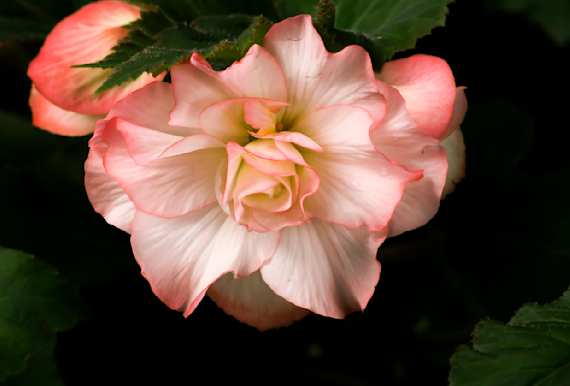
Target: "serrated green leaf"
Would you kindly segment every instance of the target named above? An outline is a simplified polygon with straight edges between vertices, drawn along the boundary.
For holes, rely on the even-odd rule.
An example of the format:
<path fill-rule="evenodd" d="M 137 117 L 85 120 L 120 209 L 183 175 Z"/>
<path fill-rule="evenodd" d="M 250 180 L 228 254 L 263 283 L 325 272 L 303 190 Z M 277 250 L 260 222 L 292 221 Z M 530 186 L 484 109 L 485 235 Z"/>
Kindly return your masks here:
<path fill-rule="evenodd" d="M 237 26 L 242 29 L 240 34 L 236 36 L 235 32 L 239 29 L 234 27 L 232 35 L 227 35 L 229 39 L 223 41 L 211 51 L 204 56 L 216 70 L 222 70 L 230 66 L 233 62 L 238 61 L 246 54 L 253 44 L 263 45 L 265 35 L 273 24 L 262 16 L 255 18 L 249 18 L 249 24 L 243 29 L 244 23 Z"/>
<path fill-rule="evenodd" d="M 449 379 L 451 386 L 545 386 L 566 385 L 570 379 L 570 289 L 561 298 L 545 305 L 529 304 L 521 307 L 507 325 L 491 320 L 484 320 L 476 326 L 471 348 L 463 345 L 451 359 L 452 368 Z"/>
<path fill-rule="evenodd" d="M 253 17 L 242 15 L 227 15 L 225 16 L 214 16 L 197 19 L 189 25 L 185 23 L 180 23 L 163 31 L 154 37 L 154 42 L 142 48 L 151 38 L 145 34 L 138 33 L 141 40 L 137 41 L 133 38 L 141 28 L 133 30 L 132 34 L 117 47 L 115 52 L 99 63 L 84 65 L 77 67 L 92 67 L 115 68 L 114 72 L 97 91 L 95 95 L 131 79 L 135 79 L 144 72 L 151 73 L 156 76 L 182 60 L 187 59 L 195 52 L 203 54 L 205 58 L 211 59 L 218 69 L 222 69 L 241 58 L 254 43 L 263 43 L 263 38 L 271 26 L 271 22 L 261 16 Z"/>
<path fill-rule="evenodd" d="M 262 16 L 258 16 L 248 28 L 244 30 L 242 34 L 237 38 L 237 45 L 242 48 L 242 56 L 249 50 L 249 48 L 255 44 L 263 45 L 264 38 L 267 33 L 273 24 L 268 20 Z"/>
<path fill-rule="evenodd" d="M 75 326 L 77 322 L 85 317 L 87 311 L 79 296 L 78 291 L 45 262 L 38 260 L 23 252 L 0 247 L 0 381 L 24 371 L 28 358 L 53 342 L 56 332 L 67 330 Z"/>
<path fill-rule="evenodd" d="M 174 21 L 160 9 L 155 6 L 147 6 L 141 13 L 141 18 L 123 27 L 130 30 L 127 36 L 119 40 L 118 44 L 112 50 L 113 52 L 102 60 L 95 63 L 79 64 L 72 67 L 85 68 L 114 68 L 127 61 L 135 55 L 143 50 L 147 47 L 154 44 L 162 31 L 171 28 L 175 25 Z"/>
<path fill-rule="evenodd" d="M 151 38 L 156 38 L 162 31 L 175 25 L 176 23 L 173 19 L 160 8 L 156 6 L 147 6 L 141 12 L 141 17 L 124 27 L 131 30 L 139 30 L 147 36 Z"/>
<path fill-rule="evenodd" d="M 11 39 L 26 40 L 44 40 L 51 30 L 53 26 L 48 23 L 39 22 L 34 20 L 17 18 L 8 18 L 0 16 L 0 41 L 13 40 Z"/>
<path fill-rule="evenodd" d="M 447 5 L 453 0 L 332 0 L 337 7 L 337 17 L 335 21 L 335 28 L 355 31 L 369 35 L 379 40 L 379 44 L 386 59 L 390 59 L 394 53 L 415 47 L 415 43 L 417 39 L 430 33 L 433 28 L 445 25 L 445 19 L 448 12 Z"/>
<path fill-rule="evenodd" d="M 256 17 L 239 14 L 232 15 L 201 17 L 193 21 L 190 26 L 202 32 L 211 36 L 215 39 L 232 41 L 236 39 L 258 19 Z"/>
<path fill-rule="evenodd" d="M 328 0 L 323 0 L 316 6 L 316 15 L 313 19 L 313 24 L 323 39 L 324 44 L 328 51 L 333 52 L 337 52 L 349 45 L 358 45 L 363 47 L 370 55 L 373 67 L 379 70 L 385 60 L 384 54 L 380 46 L 377 41 L 363 34 L 357 32 L 340 30 L 335 28 L 336 12 L 335 5 Z"/>
<path fill-rule="evenodd" d="M 144 72 L 151 73 L 156 76 L 182 60 L 188 58 L 195 52 L 201 53 L 210 51 L 219 44 L 219 40 L 212 37 L 194 28 L 184 24 L 180 24 L 164 31 L 157 36 L 157 41 L 152 45 L 147 47 L 116 67 L 115 71 L 96 92 L 95 96 L 106 90 L 123 83 L 131 79 L 135 79 Z"/>

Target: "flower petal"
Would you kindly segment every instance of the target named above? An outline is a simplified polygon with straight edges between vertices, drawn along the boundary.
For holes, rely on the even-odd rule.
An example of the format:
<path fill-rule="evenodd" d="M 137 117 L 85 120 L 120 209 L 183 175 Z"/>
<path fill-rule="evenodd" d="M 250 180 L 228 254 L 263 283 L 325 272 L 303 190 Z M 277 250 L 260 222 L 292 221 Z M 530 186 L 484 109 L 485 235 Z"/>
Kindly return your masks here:
<path fill-rule="evenodd" d="M 168 124 L 170 111 L 174 108 L 175 102 L 171 84 L 164 82 L 153 82 L 130 94 L 122 100 L 116 103 L 106 117 L 107 122 L 113 118 L 118 117 L 135 124 L 168 134 L 179 136 L 187 136 L 204 132 L 198 128 L 193 128 L 173 126 Z"/>
<path fill-rule="evenodd" d="M 453 115 L 451 120 L 448 124 L 449 127 L 446 133 L 442 138 L 443 141 L 446 138 L 459 128 L 467 112 L 467 101 L 464 90 L 467 88 L 463 87 L 457 87 L 456 92 L 456 97 L 453 108 Z"/>
<path fill-rule="evenodd" d="M 255 133 L 251 132 L 249 134 L 256 138 L 265 139 L 273 139 L 277 142 L 293 143 L 297 145 L 314 151 L 323 152 L 323 150 L 314 140 L 299 132 L 289 131 L 282 131 L 284 132 L 272 133 L 264 135 L 259 135 Z"/>
<path fill-rule="evenodd" d="M 378 79 L 397 89 L 405 100 L 406 106 L 411 116 L 425 134 L 441 140 L 448 128 L 448 124 L 451 119 L 456 93 L 455 79 L 448 64 L 443 59 L 428 55 L 418 54 L 410 57 L 386 62 L 378 75 Z"/>
<path fill-rule="evenodd" d="M 140 11 L 131 5 L 120 1 L 99 1 L 87 5 L 61 21 L 48 36 L 38 55 L 29 65 L 28 74 L 41 94 L 54 104 L 66 110 L 84 114 L 106 114 L 115 103 L 134 91 L 155 80 L 150 74 L 143 74 L 138 79 L 106 91 L 94 99 L 93 95 L 113 71 L 112 69 L 87 68 L 70 68 L 70 66 L 97 62 L 110 54 L 117 41 L 125 36 L 129 31 L 121 27 L 140 18 Z M 163 79 L 165 73 L 158 78 Z"/>
<path fill-rule="evenodd" d="M 268 99 L 287 102 L 287 87 L 283 73 L 278 63 L 264 48 L 254 44 L 242 59 L 223 71 L 214 71 L 205 59 L 194 53 L 189 64 L 173 66 L 171 70 L 172 81 L 176 102 L 176 106 L 170 115 L 171 119 L 169 123 L 174 125 L 199 128 L 199 114 L 207 107 L 213 104 L 224 100 L 248 97 Z"/>
<path fill-rule="evenodd" d="M 442 195 L 442 199 L 455 190 L 455 186 L 465 175 L 465 148 L 462 131 L 459 128 L 441 142 L 442 147 L 444 147 L 447 155 L 448 169 L 445 184 Z"/>
<path fill-rule="evenodd" d="M 76 113 L 62 109 L 50 102 L 39 93 L 33 84 L 32 87 L 29 102 L 33 117 L 32 124 L 37 127 L 55 134 L 66 136 L 82 136 L 87 135 L 93 132 L 97 120 L 104 117 L 103 115 L 88 115 Z"/>
<path fill-rule="evenodd" d="M 308 167 L 296 166 L 299 179 L 299 190 L 297 195 L 297 199 L 288 211 L 277 213 L 253 209 L 252 214 L 253 220 L 263 228 L 272 231 L 278 231 L 285 227 L 301 225 L 304 221 L 310 221 L 304 207 L 304 202 L 307 197 L 315 193 L 319 187 L 320 182 L 317 173 Z"/>
<path fill-rule="evenodd" d="M 367 224 L 371 230 L 380 230 L 386 227 L 396 206 L 400 200 L 406 183 L 420 179 L 422 172 L 414 172 L 391 162 L 374 147 L 369 135 L 372 120 L 364 108 L 341 105 L 322 108 L 311 113 L 296 125 L 293 129 L 300 131 L 320 144 L 325 152 L 301 151 L 307 163 L 317 172 L 320 179 L 320 188 L 306 199 L 306 209 L 320 219 L 328 223 L 341 224 L 352 230 Z"/>
<path fill-rule="evenodd" d="M 329 105 L 342 104 L 364 107 L 370 114 L 376 126 L 384 114 L 384 102 L 376 87 L 373 70 L 368 53 L 361 46 L 349 46 L 339 52 L 332 54 L 327 51 L 320 36 L 313 26 L 311 15 L 300 15 L 285 20 L 274 25 L 265 36 L 264 46 L 277 60 L 281 66 L 286 78 L 289 96 L 287 101 L 292 104 L 286 109 L 281 122 L 286 126 L 291 125 L 312 111 Z"/>
<path fill-rule="evenodd" d="M 96 212 L 101 214 L 108 223 L 128 233 L 131 231 L 130 227 L 136 209 L 135 206 L 121 187 L 118 182 L 109 176 L 104 169 L 102 156 L 106 149 L 105 147 L 92 147 L 85 163 L 85 187 L 89 200 Z"/>
<path fill-rule="evenodd" d="M 108 123 L 103 132 L 102 138 L 108 145 L 108 151 L 103 155 L 105 169 L 110 176 L 119 182 L 122 188 L 139 209 L 149 213 L 164 217 L 172 217 L 179 216 L 204 207 L 216 201 L 215 186 L 215 179 L 216 171 L 220 163 L 225 157 L 224 147 L 212 147 L 194 151 L 190 153 L 176 155 L 158 159 L 147 166 L 140 166 L 134 161 L 129 152 L 125 138 L 121 132 L 120 126 L 127 123 L 119 118 L 114 118 Z M 194 140 L 202 143 L 203 133 L 198 135 L 186 137 L 173 146 L 190 146 Z M 145 130 L 152 131 L 141 127 L 141 131 Z"/>
<path fill-rule="evenodd" d="M 258 270 L 250 275 L 236 279 L 229 273 L 224 275 L 209 287 L 207 294 L 220 308 L 240 321 L 263 331 L 274 328 L 284 327 L 307 316 L 311 311 L 298 307 L 278 296 L 271 290 L 263 280 Z"/>
<path fill-rule="evenodd" d="M 141 272 L 149 282 L 155 294 L 171 308 L 181 311 L 187 316 L 191 314 L 202 298 L 210 285 L 225 273 L 232 272 L 238 276 L 246 276 L 259 269 L 263 262 L 271 256 L 279 239 L 279 233 L 270 232 L 262 234 L 254 232 L 248 233 L 246 229 L 227 216 L 216 203 L 215 204 L 173 219 L 167 219 L 147 214 L 137 209 L 132 225 L 132 244 L 135 257 L 141 268 Z"/>
<path fill-rule="evenodd" d="M 342 226 L 325 223 L 316 219 L 314 224 L 306 223 L 298 226 L 281 229 L 281 239 L 272 258 L 263 264 L 261 271 L 263 279 L 274 292 L 288 301 L 298 306 L 329 317 L 341 318 L 350 313 L 364 309 L 373 293 L 380 275 L 380 264 L 376 259 L 376 251 L 385 238 L 388 231 L 370 232 L 364 227 L 351 231 Z"/>
<path fill-rule="evenodd" d="M 240 98 L 236 99 L 230 99 L 215 103 L 205 108 L 199 115 L 199 126 L 205 132 L 215 137 L 224 143 L 235 142 L 244 145 L 249 141 L 249 134 L 248 132 L 251 128 L 244 119 L 244 103 L 251 102 L 256 102 L 265 107 L 270 108 L 279 108 L 287 105 L 287 103 L 273 100 L 254 98 Z"/>
<path fill-rule="evenodd" d="M 397 235 L 424 225 L 438 212 L 441 193 L 444 185 L 447 168 L 447 163 L 444 149 L 440 145 L 438 140 L 422 132 L 407 111 L 405 101 L 396 89 L 378 80 L 378 87 L 387 100 L 387 112 L 380 126 L 370 134 L 372 139 L 378 150 L 390 159 L 399 163 L 410 169 L 423 170 L 423 178 L 418 181 L 412 182 L 406 185 L 402 198 L 395 210 L 390 221 L 390 237 Z"/>

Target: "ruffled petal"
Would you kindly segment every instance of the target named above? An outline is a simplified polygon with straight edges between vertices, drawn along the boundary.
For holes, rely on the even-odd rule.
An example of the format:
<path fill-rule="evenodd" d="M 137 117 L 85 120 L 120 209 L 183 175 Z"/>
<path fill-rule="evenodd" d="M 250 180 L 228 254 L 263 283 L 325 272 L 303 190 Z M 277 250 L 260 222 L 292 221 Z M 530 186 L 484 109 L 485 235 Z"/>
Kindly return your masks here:
<path fill-rule="evenodd" d="M 341 224 L 351 229 L 357 229 L 366 224 L 371 230 L 380 230 L 386 227 L 396 206 L 400 200 L 406 184 L 421 178 L 423 173 L 408 170 L 400 165 L 393 163 L 375 149 L 369 135 L 369 130 L 372 125 L 372 120 L 366 110 L 354 106 L 337 105 L 319 109 L 309 114 L 293 128 L 315 140 L 324 150 L 324 154 L 310 151 L 301 151 L 307 163 L 317 172 L 320 179 L 320 188 L 306 200 L 306 209 L 318 218 L 328 223 Z"/>
<path fill-rule="evenodd" d="M 220 308 L 240 321 L 263 331 L 274 328 L 284 327 L 307 316 L 311 311 L 296 306 L 274 293 L 263 280 L 260 273 L 256 271 L 250 275 L 236 279 L 232 274 L 225 274 L 209 287 L 207 294 Z"/>
<path fill-rule="evenodd" d="M 104 169 L 102 156 L 106 149 L 105 147 L 92 147 L 85 163 L 85 186 L 88 197 L 95 211 L 103 216 L 108 223 L 130 234 L 130 227 L 136 209 L 135 206 L 123 190 L 117 181 L 110 177 Z"/>
<path fill-rule="evenodd" d="M 122 134 L 123 125 L 133 125 L 118 118 L 114 118 L 108 123 L 103 132 L 102 137 L 103 141 L 108 144 L 108 149 L 103 157 L 105 169 L 111 177 L 118 181 L 122 188 L 139 209 L 149 213 L 164 217 L 172 217 L 179 216 L 204 207 L 216 201 L 215 186 L 216 171 L 220 163 L 225 158 L 224 145 L 218 142 L 209 144 L 217 147 L 211 147 L 198 150 L 196 146 L 192 148 L 193 142 L 207 143 L 212 141 L 203 141 L 204 134 L 186 137 L 170 148 L 181 147 L 193 152 L 182 154 L 178 151 L 172 151 L 176 155 L 166 156 L 158 159 L 146 166 L 140 166 L 133 160 L 126 142 L 130 137 Z M 138 127 L 140 132 L 153 130 Z M 167 155 L 169 149 L 165 149 L 163 155 Z"/>
<path fill-rule="evenodd" d="M 291 303 L 319 314 L 335 318 L 341 318 L 350 313 L 364 309 L 373 293 L 380 276 L 380 264 L 376 259 L 376 251 L 385 238 L 388 231 L 370 232 L 365 227 L 351 231 L 339 225 L 328 224 L 315 219 L 314 224 L 306 223 L 298 226 L 285 228 L 281 231 L 281 239 L 272 258 L 264 263 L 260 271 L 264 280 L 275 293 Z"/>
<path fill-rule="evenodd" d="M 446 138 L 459 128 L 467 112 L 468 106 L 467 101 L 464 90 L 467 89 L 464 87 L 457 87 L 456 92 L 456 97 L 453 109 L 453 113 L 452 118 L 448 125 L 449 127 L 446 133 L 442 138 L 442 140 Z"/>
<path fill-rule="evenodd" d="M 448 169 L 444 187 L 442 195 L 442 199 L 455 190 L 455 186 L 465 175 L 465 148 L 462 131 L 459 128 L 441 142 L 442 147 L 444 147 L 447 155 Z"/>
<path fill-rule="evenodd" d="M 103 118 L 105 115 L 88 115 L 76 113 L 62 109 L 50 102 L 39 93 L 33 84 L 28 102 L 32 112 L 32 124 L 37 127 L 55 134 L 65 136 L 82 136 L 87 135 L 93 132 L 97 120 Z"/>
<path fill-rule="evenodd" d="M 134 91 L 155 80 L 153 76 L 145 73 L 135 80 L 103 92 L 96 98 L 92 98 L 95 92 L 113 71 L 113 69 L 83 68 L 70 68 L 70 66 L 97 62 L 108 55 L 119 39 L 123 38 L 128 32 L 123 26 L 132 22 L 140 17 L 140 11 L 131 5 L 120 1 L 99 1 L 87 5 L 61 21 L 48 36 L 38 55 L 29 65 L 28 74 L 41 94 L 52 103 L 63 109 L 83 114 L 106 114 L 115 103 Z M 157 78 L 161 81 L 165 73 Z"/>
<path fill-rule="evenodd" d="M 181 126 L 199 128 L 199 115 L 205 108 L 215 103 L 225 100 L 249 97 L 275 100 L 285 102 L 287 101 L 287 87 L 283 73 L 278 63 L 264 48 L 254 44 L 244 57 L 224 71 L 214 71 L 208 63 L 196 53 L 192 56 L 189 64 L 173 66 L 171 74 L 176 102 L 176 106 L 171 115 L 170 124 Z"/>
<path fill-rule="evenodd" d="M 390 221 L 390 231 L 389 236 L 394 236 L 424 225 L 438 212 L 441 193 L 444 185 L 447 166 L 445 151 L 440 145 L 438 140 L 422 132 L 407 111 L 404 100 L 397 90 L 378 80 L 378 87 L 387 100 L 387 112 L 380 126 L 371 133 L 371 137 L 378 150 L 384 154 L 390 159 L 399 163 L 410 169 L 423 170 L 423 178 L 418 181 L 412 182 L 406 185 L 402 198 L 395 210 Z"/>
<path fill-rule="evenodd" d="M 441 140 L 448 130 L 448 124 L 452 117 L 453 108 L 456 95 L 455 79 L 449 66 L 442 58 L 421 54 L 410 57 L 391 61 L 384 64 L 381 71 L 378 75 L 378 79 L 397 89 L 404 98 L 408 112 L 423 132 L 428 135 Z"/>
<path fill-rule="evenodd" d="M 173 219 L 167 219 L 147 214 L 137 209 L 132 225 L 132 244 L 135 257 L 141 268 L 141 273 L 149 282 L 154 293 L 171 308 L 183 312 L 185 317 L 190 315 L 203 297 L 208 287 L 225 273 L 232 272 L 238 276 L 246 276 L 259 269 L 265 260 L 272 256 L 279 238 L 279 233 L 271 232 L 262 234 L 248 231 L 226 215 L 218 205 L 215 204 Z"/>
<path fill-rule="evenodd" d="M 361 46 L 349 46 L 339 52 L 332 54 L 327 51 L 320 36 L 313 26 L 311 15 L 301 15 L 284 20 L 274 25 L 265 36 L 264 46 L 277 60 L 281 66 L 286 78 L 289 96 L 287 101 L 292 104 L 286 109 L 281 121 L 286 128 L 313 111 L 322 107 L 338 104 L 343 104 L 363 107 L 369 112 L 375 125 L 379 123 L 385 111 L 384 100 L 378 92 L 369 55 Z"/>
<path fill-rule="evenodd" d="M 135 124 L 155 130 L 164 133 L 183 137 L 204 132 L 198 128 L 194 128 L 173 126 L 168 124 L 170 111 L 174 108 L 175 102 L 171 84 L 163 82 L 153 82 L 134 92 L 115 104 L 105 119 L 108 121 L 113 118 L 118 117 Z M 104 124 L 100 129 L 104 129 Z"/>
<path fill-rule="evenodd" d="M 239 98 L 237 99 L 230 99 L 215 103 L 205 108 L 199 115 L 199 125 L 204 132 L 213 136 L 225 143 L 234 142 L 244 145 L 249 141 L 249 134 L 248 132 L 251 128 L 244 119 L 245 110 L 244 103 L 251 102 L 256 102 L 264 108 L 280 109 L 282 107 L 287 105 L 287 103 L 273 100 L 250 98 Z"/>

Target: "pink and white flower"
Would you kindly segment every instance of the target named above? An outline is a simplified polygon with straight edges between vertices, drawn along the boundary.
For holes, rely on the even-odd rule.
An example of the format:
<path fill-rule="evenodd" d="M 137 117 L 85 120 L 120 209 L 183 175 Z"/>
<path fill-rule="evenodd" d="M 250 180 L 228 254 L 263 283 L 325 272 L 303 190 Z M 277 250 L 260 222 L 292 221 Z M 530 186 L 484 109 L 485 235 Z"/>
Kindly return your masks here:
<path fill-rule="evenodd" d="M 377 249 L 390 232 L 397 234 L 425 224 L 436 213 L 450 167 L 457 157 L 448 157 L 440 140 L 456 129 L 464 115 L 461 96 L 432 103 L 429 108 L 443 108 L 450 113 L 433 121 L 423 119 L 421 92 L 426 98 L 438 93 L 428 86 L 414 90 L 414 79 L 429 78 L 430 67 L 410 66 L 409 83 L 389 78 L 402 92 L 375 77 L 368 54 L 359 46 L 350 46 L 335 54 L 327 52 L 308 15 L 301 15 L 274 25 L 266 35 L 263 46 L 254 45 L 243 59 L 219 73 L 197 54 L 171 70 L 172 84 L 154 82 L 119 101 L 105 118 L 97 122 L 86 165 L 86 188 L 93 207 L 110 223 L 130 233 L 136 259 L 156 295 L 170 307 L 190 315 L 206 293 L 223 309 L 239 320 L 263 330 L 287 325 L 312 311 L 335 319 L 365 308 L 379 279 L 380 265 L 376 258 Z M 387 65 L 380 78 L 395 68 Z M 432 60 L 420 56 L 412 61 Z"/>
<path fill-rule="evenodd" d="M 87 68 L 71 68 L 71 66 L 96 62 L 105 58 L 120 39 L 127 35 L 128 31 L 122 27 L 140 18 L 140 12 L 138 8 L 120 1 L 101 1 L 88 4 L 56 25 L 48 36 L 37 57 L 30 62 L 27 74 L 33 81 L 29 102 L 33 116 L 33 125 L 56 134 L 68 136 L 78 136 L 90 134 L 94 129 L 95 122 L 104 117 L 115 103 L 130 93 L 155 80 L 152 75 L 145 73 L 135 80 L 106 91 L 94 98 L 95 92 L 113 71 L 113 69 Z M 161 80 L 165 74 L 161 74 L 157 79 Z"/>

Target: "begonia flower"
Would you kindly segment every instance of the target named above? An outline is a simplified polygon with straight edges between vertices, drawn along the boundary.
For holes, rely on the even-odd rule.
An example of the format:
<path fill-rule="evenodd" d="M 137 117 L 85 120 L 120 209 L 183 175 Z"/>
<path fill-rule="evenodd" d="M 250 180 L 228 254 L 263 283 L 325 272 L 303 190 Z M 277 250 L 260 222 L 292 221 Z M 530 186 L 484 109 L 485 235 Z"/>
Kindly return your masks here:
<path fill-rule="evenodd" d="M 78 136 L 90 134 L 93 130 L 96 121 L 106 115 L 115 103 L 130 93 L 157 79 L 161 80 L 165 73 L 156 78 L 146 72 L 135 80 L 105 91 L 94 98 L 96 91 L 113 71 L 113 69 L 87 68 L 74 68 L 70 66 L 97 62 L 109 55 L 119 40 L 127 35 L 128 30 L 122 27 L 140 18 L 140 10 L 132 5 L 118 1 L 100 1 L 86 5 L 57 24 L 48 36 L 38 55 L 29 63 L 28 74 L 33 83 L 29 101 L 33 116 L 33 125 L 56 134 L 68 136 Z"/>
<path fill-rule="evenodd" d="M 375 77 L 368 53 L 360 46 L 349 46 L 337 53 L 328 53 L 309 15 L 300 15 L 275 24 L 265 36 L 263 46 L 253 45 L 244 58 L 223 71 L 216 71 L 198 54 L 171 69 L 172 84 L 154 82 L 120 100 L 105 118 L 97 122 L 85 168 L 86 191 L 95 210 L 113 225 L 130 233 L 134 255 L 155 294 L 168 306 L 189 316 L 206 293 L 220 307 L 237 319 L 262 330 L 288 325 L 312 312 L 337 319 L 365 308 L 381 275 L 375 252 L 393 227 L 402 232 L 422 225 L 436 213 L 446 181 L 448 158 L 437 135 L 419 126 L 425 123 L 406 109 L 407 99 L 396 89 Z M 459 107 L 450 128 L 461 121 Z"/>

